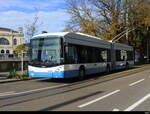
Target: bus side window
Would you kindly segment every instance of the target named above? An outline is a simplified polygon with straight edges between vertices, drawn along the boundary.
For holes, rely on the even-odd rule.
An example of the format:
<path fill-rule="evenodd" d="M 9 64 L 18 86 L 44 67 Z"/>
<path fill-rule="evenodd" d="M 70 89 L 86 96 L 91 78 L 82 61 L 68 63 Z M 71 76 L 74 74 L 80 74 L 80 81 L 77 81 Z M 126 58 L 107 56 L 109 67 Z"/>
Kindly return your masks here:
<path fill-rule="evenodd" d="M 123 50 L 121 50 L 121 61 L 126 61 L 127 59 L 127 51 Z"/>
<path fill-rule="evenodd" d="M 100 62 L 107 62 L 107 50 L 102 50 L 101 53 L 102 61 Z"/>
<path fill-rule="evenodd" d="M 68 46 L 68 50 L 67 59 L 67 63 L 72 64 L 76 64 L 78 61 L 77 50 L 75 46 Z"/>
<path fill-rule="evenodd" d="M 121 51 L 120 50 L 116 50 L 116 61 L 121 61 Z"/>

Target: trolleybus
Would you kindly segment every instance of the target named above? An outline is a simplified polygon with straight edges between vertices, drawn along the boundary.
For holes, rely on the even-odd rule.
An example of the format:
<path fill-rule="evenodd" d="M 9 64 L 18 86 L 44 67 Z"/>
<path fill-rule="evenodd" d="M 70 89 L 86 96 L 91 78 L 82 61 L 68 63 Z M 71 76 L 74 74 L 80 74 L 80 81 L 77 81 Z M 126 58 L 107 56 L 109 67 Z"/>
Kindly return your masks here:
<path fill-rule="evenodd" d="M 114 43 L 100 39 L 100 38 L 88 35 L 81 33 L 64 32 L 60 33 L 46 33 L 34 36 L 31 40 L 30 45 L 31 51 L 30 49 L 31 54 L 30 61 L 28 67 L 28 72 L 30 77 L 41 78 L 69 78 L 78 77 L 82 79 L 87 75 L 103 72 L 109 72 L 113 70 L 128 68 L 133 66 L 134 65 L 133 56 L 133 48 L 130 46 L 118 43 Z"/>

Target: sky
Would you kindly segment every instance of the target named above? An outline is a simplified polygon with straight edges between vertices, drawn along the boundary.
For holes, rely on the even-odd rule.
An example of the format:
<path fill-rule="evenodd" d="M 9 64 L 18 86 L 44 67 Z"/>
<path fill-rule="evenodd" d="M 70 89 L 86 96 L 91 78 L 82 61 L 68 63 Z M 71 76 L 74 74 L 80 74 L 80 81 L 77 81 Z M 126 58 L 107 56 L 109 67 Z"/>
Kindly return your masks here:
<path fill-rule="evenodd" d="M 28 24 L 32 23 L 34 19 L 34 17 L 36 14 L 39 18 L 38 22 L 40 26 L 38 28 L 38 33 L 41 33 L 41 31 L 54 32 L 60 32 L 65 26 L 69 19 L 69 16 L 66 12 L 66 5 L 67 7 L 65 0 L 0 0 L 0 27 L 10 28 L 11 29 L 18 30 L 18 27 L 24 27 Z"/>

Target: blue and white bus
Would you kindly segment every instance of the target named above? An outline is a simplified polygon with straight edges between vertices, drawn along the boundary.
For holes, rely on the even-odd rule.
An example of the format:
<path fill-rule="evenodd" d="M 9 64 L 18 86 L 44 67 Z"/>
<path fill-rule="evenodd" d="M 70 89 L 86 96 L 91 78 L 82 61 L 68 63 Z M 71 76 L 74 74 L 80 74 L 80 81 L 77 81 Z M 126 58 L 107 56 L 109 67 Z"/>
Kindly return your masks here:
<path fill-rule="evenodd" d="M 102 40 L 99 38 L 81 33 L 63 32 L 61 33 L 46 33 L 34 36 L 31 40 L 30 44 L 31 48 L 30 53 L 31 51 L 31 56 L 30 61 L 28 67 L 28 72 L 30 77 L 41 78 L 69 78 L 78 77 L 82 80 L 86 75 L 103 72 L 108 72 L 112 70 L 120 69 L 130 67 L 134 64 L 133 59 L 133 48 L 129 46 L 117 43 L 113 43 L 108 41 Z"/>

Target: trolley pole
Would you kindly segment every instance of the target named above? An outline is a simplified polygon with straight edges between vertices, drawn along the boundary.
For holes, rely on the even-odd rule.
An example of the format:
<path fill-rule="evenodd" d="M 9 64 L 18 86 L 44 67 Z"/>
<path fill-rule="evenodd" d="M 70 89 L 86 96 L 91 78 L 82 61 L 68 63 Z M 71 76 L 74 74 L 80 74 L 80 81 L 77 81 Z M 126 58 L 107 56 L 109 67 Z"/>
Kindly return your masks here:
<path fill-rule="evenodd" d="M 111 42 L 115 42 L 119 40 L 123 37 L 130 32 L 134 31 L 136 28 L 132 29 L 128 30 L 130 29 L 126 30 L 125 29 L 125 33 L 124 30 L 121 34 L 117 35 L 119 37 L 114 37 L 111 41 Z"/>

